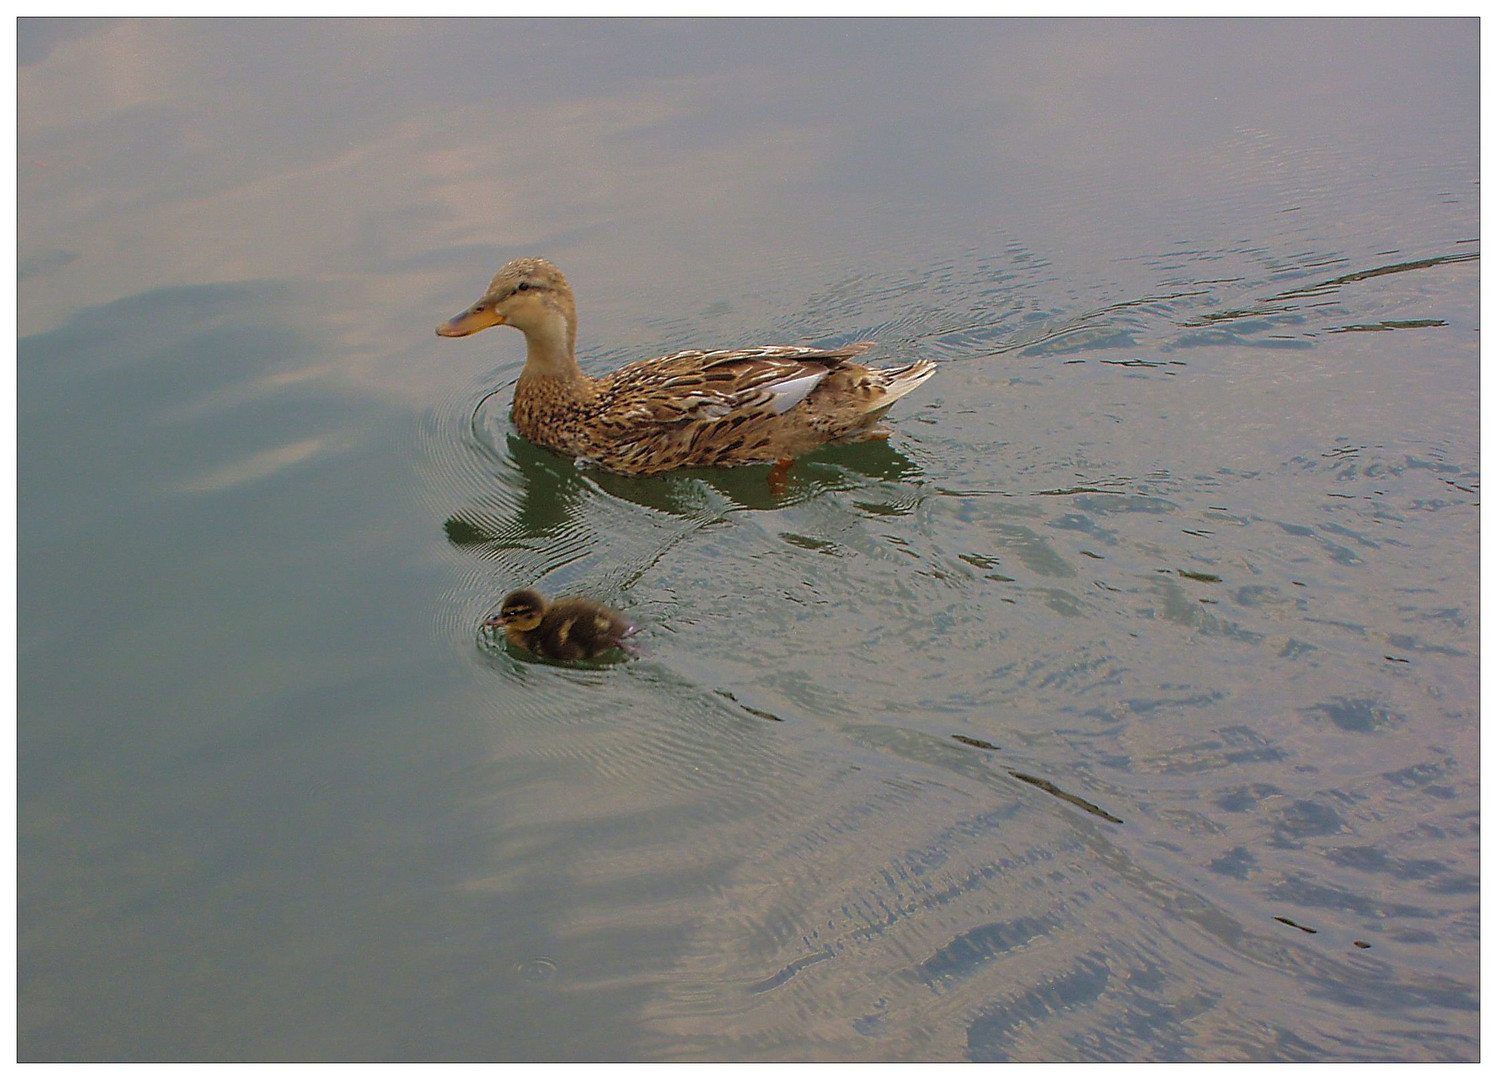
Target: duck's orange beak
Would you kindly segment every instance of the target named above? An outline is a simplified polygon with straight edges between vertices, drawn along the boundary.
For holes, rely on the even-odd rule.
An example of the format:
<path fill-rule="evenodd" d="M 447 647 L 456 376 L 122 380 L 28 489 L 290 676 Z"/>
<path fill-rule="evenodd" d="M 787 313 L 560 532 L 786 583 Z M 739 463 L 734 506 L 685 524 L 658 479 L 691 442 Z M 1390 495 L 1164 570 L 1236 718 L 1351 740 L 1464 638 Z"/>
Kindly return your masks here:
<path fill-rule="evenodd" d="M 506 321 L 504 315 L 496 311 L 491 304 L 481 302 L 438 325 L 436 329 L 437 335 L 447 337 L 458 337 L 467 336 L 492 326 L 503 325 Z"/>

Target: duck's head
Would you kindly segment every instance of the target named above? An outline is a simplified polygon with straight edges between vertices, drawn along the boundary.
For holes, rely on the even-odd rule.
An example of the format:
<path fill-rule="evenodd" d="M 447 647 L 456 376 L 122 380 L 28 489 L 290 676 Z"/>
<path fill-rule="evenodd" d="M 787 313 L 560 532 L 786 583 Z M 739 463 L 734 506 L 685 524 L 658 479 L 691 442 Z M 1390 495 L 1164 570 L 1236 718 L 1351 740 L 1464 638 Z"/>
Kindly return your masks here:
<path fill-rule="evenodd" d="M 484 621 L 484 627 L 504 627 L 507 631 L 528 632 L 535 629 L 541 622 L 546 606 L 544 598 L 537 591 L 526 589 L 512 592 L 502 602 L 499 613 Z"/>
<path fill-rule="evenodd" d="M 525 333 L 528 338 L 549 339 L 561 334 L 569 346 L 575 334 L 575 305 L 570 286 L 561 271 L 546 259 L 526 257 L 513 260 L 505 265 L 493 279 L 485 295 L 467 309 L 436 327 L 436 334 L 446 337 L 463 337 L 495 325 L 511 325 Z"/>

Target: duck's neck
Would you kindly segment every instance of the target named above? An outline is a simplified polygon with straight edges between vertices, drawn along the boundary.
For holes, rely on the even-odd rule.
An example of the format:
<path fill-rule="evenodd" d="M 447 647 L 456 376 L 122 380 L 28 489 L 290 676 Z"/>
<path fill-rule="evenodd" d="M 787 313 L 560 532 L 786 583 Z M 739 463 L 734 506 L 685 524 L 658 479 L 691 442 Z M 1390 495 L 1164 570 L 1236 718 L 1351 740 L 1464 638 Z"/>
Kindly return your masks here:
<path fill-rule="evenodd" d="M 575 321 L 562 312 L 553 310 L 544 322 L 526 329 L 527 355 L 521 378 L 556 378 L 568 381 L 582 381 L 584 377 L 575 359 Z"/>

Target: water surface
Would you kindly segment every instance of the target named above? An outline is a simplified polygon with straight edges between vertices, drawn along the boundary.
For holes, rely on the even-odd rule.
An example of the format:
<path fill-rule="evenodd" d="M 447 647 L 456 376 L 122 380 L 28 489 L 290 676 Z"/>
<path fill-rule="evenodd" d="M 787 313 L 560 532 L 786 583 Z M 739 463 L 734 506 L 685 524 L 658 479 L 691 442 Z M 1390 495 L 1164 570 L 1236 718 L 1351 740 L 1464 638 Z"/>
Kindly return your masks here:
<path fill-rule="evenodd" d="M 1375 1060 L 1479 1058 L 1478 50 L 1475 20 L 1259 22 L 20 21 L 18 33 L 18 1053 L 23 1060 Z M 879 340 L 875 364 L 936 359 L 937 376 L 895 408 L 893 440 L 803 458 L 777 495 L 762 468 L 631 479 L 579 469 L 515 436 L 506 414 L 523 342 L 503 328 L 454 343 L 431 332 L 516 254 L 551 257 L 578 291 L 580 361 L 589 372 L 679 348 Z M 643 626 L 641 659 L 582 669 L 526 662 L 479 629 L 507 590 L 529 584 L 612 602 Z"/>

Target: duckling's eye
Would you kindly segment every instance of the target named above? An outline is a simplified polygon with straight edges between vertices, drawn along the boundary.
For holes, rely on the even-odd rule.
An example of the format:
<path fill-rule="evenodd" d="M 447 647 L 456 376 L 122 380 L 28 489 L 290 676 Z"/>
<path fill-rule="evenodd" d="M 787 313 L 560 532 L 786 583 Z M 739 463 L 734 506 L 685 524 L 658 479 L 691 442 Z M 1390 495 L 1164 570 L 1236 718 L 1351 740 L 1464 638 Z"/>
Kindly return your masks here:
<path fill-rule="evenodd" d="M 528 290 L 530 286 L 528 281 L 521 281 L 516 287 L 516 291 L 523 292 Z"/>

